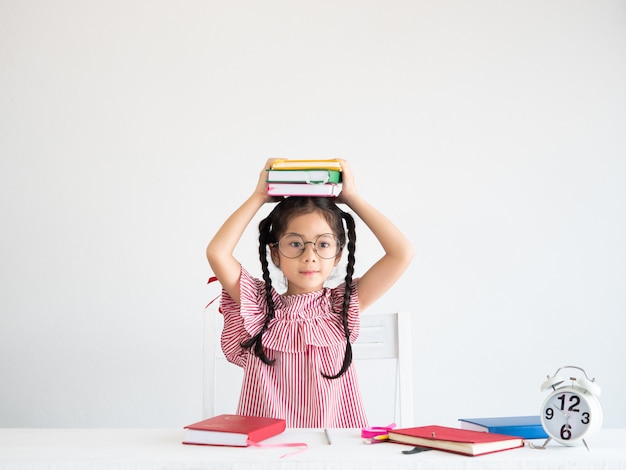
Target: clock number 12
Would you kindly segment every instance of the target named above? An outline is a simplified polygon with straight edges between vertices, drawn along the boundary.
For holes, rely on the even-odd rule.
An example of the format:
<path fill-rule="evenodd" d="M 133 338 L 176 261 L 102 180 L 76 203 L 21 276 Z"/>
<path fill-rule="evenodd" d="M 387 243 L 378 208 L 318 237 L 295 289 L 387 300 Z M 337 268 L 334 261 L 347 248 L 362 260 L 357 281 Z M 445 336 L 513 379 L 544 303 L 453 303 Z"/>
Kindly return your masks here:
<path fill-rule="evenodd" d="M 577 407 L 580 403 L 580 399 L 581 398 L 576 395 L 571 395 L 569 399 L 570 402 L 574 402 L 568 409 L 567 411 L 574 412 L 580 412 L 580 411 Z M 565 394 L 563 394 L 556 398 L 561 401 L 561 410 L 564 411 L 565 409 Z"/>

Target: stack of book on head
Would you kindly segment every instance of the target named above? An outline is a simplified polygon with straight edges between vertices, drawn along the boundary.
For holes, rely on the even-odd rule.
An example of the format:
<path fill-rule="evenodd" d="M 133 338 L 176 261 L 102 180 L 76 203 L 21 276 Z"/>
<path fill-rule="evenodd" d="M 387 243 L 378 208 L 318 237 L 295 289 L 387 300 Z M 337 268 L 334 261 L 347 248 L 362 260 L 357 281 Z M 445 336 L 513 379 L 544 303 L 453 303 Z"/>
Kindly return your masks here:
<path fill-rule="evenodd" d="M 420 427 L 393 429 L 388 432 L 389 441 L 421 447 L 472 456 L 476 456 L 496 452 L 517 448 L 525 446 L 522 438 L 506 435 L 440 426 L 422 426 Z"/>
<path fill-rule="evenodd" d="M 267 172 L 267 194 L 273 196 L 312 196 L 335 197 L 339 195 L 342 189 L 341 170 L 341 163 L 339 159 L 317 160 L 296 160 L 278 159 L 273 162 L 272 166 Z"/>

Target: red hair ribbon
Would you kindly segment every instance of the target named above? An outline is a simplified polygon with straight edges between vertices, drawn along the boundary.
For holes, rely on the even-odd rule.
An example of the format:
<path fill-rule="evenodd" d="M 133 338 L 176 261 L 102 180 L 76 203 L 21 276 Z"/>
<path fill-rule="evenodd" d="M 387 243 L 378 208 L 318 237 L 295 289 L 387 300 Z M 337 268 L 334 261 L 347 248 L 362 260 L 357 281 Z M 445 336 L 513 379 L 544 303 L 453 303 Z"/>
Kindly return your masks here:
<path fill-rule="evenodd" d="M 218 278 L 215 276 L 211 276 L 208 280 L 207 284 L 212 284 L 210 283 L 214 282 L 218 281 Z M 219 295 L 218 295 L 210 301 L 205 307 L 206 310 L 215 300 L 216 300 L 221 296 Z"/>

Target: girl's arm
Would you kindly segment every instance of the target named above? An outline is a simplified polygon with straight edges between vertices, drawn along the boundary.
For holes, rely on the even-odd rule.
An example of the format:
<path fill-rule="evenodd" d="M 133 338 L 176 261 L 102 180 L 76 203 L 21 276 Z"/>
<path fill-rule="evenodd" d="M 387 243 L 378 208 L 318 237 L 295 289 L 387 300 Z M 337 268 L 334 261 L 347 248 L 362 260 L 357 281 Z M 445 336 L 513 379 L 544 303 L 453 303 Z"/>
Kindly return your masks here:
<path fill-rule="evenodd" d="M 261 207 L 267 202 L 274 200 L 266 194 L 266 169 L 270 167 L 274 159 L 269 159 L 260 174 L 257 186 L 252 194 L 224 223 L 207 246 L 206 253 L 210 266 L 223 288 L 237 304 L 240 304 L 240 281 L 241 265 L 233 255 L 235 248 L 247 226 Z"/>
<path fill-rule="evenodd" d="M 347 161 L 342 161 L 342 174 L 343 188 L 337 202 L 345 203 L 369 228 L 382 246 L 385 254 L 361 276 L 358 282 L 359 302 L 360 309 L 364 310 L 377 300 L 395 283 L 408 267 L 413 257 L 413 248 L 410 242 L 391 221 L 366 201 L 358 194 L 350 168 Z"/>

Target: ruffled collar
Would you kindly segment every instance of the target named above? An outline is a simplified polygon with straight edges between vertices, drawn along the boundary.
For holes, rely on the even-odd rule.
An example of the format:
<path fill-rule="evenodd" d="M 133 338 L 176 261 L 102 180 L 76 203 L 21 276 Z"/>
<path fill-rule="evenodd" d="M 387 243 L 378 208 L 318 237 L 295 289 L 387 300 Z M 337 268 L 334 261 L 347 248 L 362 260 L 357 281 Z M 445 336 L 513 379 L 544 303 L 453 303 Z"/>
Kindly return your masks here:
<path fill-rule="evenodd" d="M 274 297 L 275 307 L 275 311 L 277 318 L 284 318 L 284 319 L 296 317 L 300 318 L 314 316 L 318 316 L 324 312 L 330 313 L 332 310 L 331 293 L 331 289 L 327 288 L 320 289 L 322 290 L 302 294 L 286 295 L 278 295 Z"/>
<path fill-rule="evenodd" d="M 278 302 L 282 307 L 287 308 L 294 306 L 305 306 L 318 304 L 321 299 L 330 299 L 331 291 L 329 288 L 322 288 L 321 290 L 300 294 L 293 294 L 289 295 L 281 294 L 277 294 Z"/>

